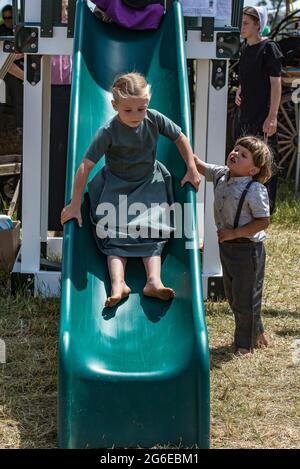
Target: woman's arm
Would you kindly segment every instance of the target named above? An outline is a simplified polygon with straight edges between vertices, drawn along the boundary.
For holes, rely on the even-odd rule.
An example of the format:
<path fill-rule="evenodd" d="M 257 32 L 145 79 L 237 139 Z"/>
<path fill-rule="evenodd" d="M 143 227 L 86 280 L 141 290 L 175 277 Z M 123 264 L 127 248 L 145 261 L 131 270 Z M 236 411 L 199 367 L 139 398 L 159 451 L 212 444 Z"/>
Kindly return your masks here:
<path fill-rule="evenodd" d="M 235 104 L 239 107 L 241 104 L 241 86 L 240 84 L 236 92 L 235 100 Z"/>
<path fill-rule="evenodd" d="M 179 137 L 174 141 L 180 153 L 186 164 L 187 168 L 187 172 L 181 182 L 182 187 L 186 182 L 190 182 L 194 186 L 197 191 L 200 184 L 200 177 L 196 167 L 193 151 L 189 142 L 186 136 L 182 132 Z"/>
<path fill-rule="evenodd" d="M 270 77 L 271 89 L 271 99 L 269 113 L 263 125 L 263 132 L 269 137 L 276 133 L 277 129 L 277 116 L 280 104 L 281 98 L 281 77 Z"/>
<path fill-rule="evenodd" d="M 268 227 L 270 222 L 270 217 L 262 217 L 260 218 L 256 218 L 252 221 L 244 226 L 233 229 L 219 229 L 217 232 L 219 242 L 221 243 L 227 240 L 233 240 L 237 238 L 242 238 L 252 236 Z"/>
<path fill-rule="evenodd" d="M 10 67 L 8 71 L 9 74 L 21 80 L 22 82 L 24 79 L 24 71 L 14 63 L 10 66 Z"/>
<path fill-rule="evenodd" d="M 95 163 L 91 161 L 86 158 L 84 158 L 77 171 L 75 178 L 72 199 L 69 205 L 65 206 L 61 213 L 61 223 L 62 225 L 71 219 L 76 218 L 80 227 L 82 226 L 81 208 L 81 204 L 82 196 L 90 171 L 94 167 Z"/>

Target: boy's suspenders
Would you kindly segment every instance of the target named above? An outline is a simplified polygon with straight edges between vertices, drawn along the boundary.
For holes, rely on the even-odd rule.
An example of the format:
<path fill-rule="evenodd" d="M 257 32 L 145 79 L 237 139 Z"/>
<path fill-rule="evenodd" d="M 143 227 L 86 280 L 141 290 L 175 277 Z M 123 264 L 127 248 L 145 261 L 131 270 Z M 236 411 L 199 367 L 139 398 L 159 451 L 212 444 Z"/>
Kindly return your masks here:
<path fill-rule="evenodd" d="M 234 221 L 234 228 L 235 230 L 238 226 L 239 221 L 241 213 L 242 208 L 244 203 L 245 198 L 249 189 L 253 182 L 256 182 L 252 179 L 247 183 L 246 187 L 243 192 L 239 201 L 239 203 L 237 209 L 237 210 Z M 218 184 L 218 183 L 223 176 L 225 174 L 223 174 L 219 176 L 216 181 L 215 188 Z"/>
<path fill-rule="evenodd" d="M 249 181 L 240 198 L 236 214 L 234 221 L 234 228 L 235 230 L 238 226 L 239 221 L 241 213 L 242 208 L 244 203 L 245 198 L 250 187 L 254 180 L 252 179 L 253 180 Z"/>

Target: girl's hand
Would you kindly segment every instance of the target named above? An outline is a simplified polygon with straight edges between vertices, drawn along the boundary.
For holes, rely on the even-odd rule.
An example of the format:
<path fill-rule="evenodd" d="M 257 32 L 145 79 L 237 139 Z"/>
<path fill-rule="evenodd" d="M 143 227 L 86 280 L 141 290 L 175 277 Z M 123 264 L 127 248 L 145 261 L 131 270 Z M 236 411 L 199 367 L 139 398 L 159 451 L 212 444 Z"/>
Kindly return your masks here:
<path fill-rule="evenodd" d="M 181 181 L 181 187 L 182 187 L 188 182 L 192 184 L 196 190 L 197 191 L 198 191 L 201 180 L 199 173 L 196 168 L 189 168 L 184 177 Z"/>
<path fill-rule="evenodd" d="M 72 219 L 76 219 L 78 223 L 79 227 L 82 227 L 82 219 L 80 207 L 74 207 L 72 203 L 64 207 L 61 213 L 61 224 L 63 225 L 68 221 Z"/>
<path fill-rule="evenodd" d="M 233 229 L 219 229 L 218 231 L 217 229 L 217 234 L 219 243 L 223 243 L 225 241 L 229 241 L 237 238 L 236 233 L 237 232 Z"/>
<path fill-rule="evenodd" d="M 235 100 L 235 104 L 239 107 L 241 104 L 241 88 L 239 87 L 236 92 Z"/>
<path fill-rule="evenodd" d="M 265 121 L 263 125 L 263 133 L 270 137 L 277 132 L 277 117 L 275 116 L 268 116 Z"/>

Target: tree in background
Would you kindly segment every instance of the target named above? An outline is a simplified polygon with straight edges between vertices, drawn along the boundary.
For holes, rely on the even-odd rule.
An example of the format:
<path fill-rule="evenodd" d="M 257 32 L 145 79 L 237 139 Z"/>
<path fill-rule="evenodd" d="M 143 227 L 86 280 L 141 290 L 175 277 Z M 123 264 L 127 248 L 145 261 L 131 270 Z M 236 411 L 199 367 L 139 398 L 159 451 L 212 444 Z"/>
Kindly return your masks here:
<path fill-rule="evenodd" d="M 269 21 L 271 30 L 282 20 L 284 16 L 289 14 L 292 10 L 292 4 L 297 0 L 260 0 L 257 2 L 257 6 L 266 6 L 273 12 L 269 14 Z M 284 6 L 285 6 L 285 10 L 283 11 Z"/>

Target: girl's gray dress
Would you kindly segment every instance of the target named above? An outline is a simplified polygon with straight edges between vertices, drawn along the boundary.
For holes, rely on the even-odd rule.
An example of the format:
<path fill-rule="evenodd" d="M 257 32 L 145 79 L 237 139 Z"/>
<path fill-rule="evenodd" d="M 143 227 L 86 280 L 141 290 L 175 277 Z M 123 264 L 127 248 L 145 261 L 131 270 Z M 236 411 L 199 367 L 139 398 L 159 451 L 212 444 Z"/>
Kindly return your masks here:
<path fill-rule="evenodd" d="M 164 115 L 154 110 L 147 110 L 146 117 L 137 128 L 132 128 L 120 122 L 116 116 L 103 127 L 99 129 L 87 152 L 85 157 L 95 163 L 105 154 L 106 164 L 90 183 L 88 187 L 91 207 L 91 217 L 94 227 L 96 241 L 99 248 L 105 255 L 114 255 L 124 257 L 143 257 L 160 255 L 166 242 L 174 228 L 173 222 L 167 209 L 173 202 L 173 195 L 171 175 L 161 162 L 156 161 L 156 148 L 159 135 L 163 135 L 174 141 L 180 136 L 181 129 Z"/>

